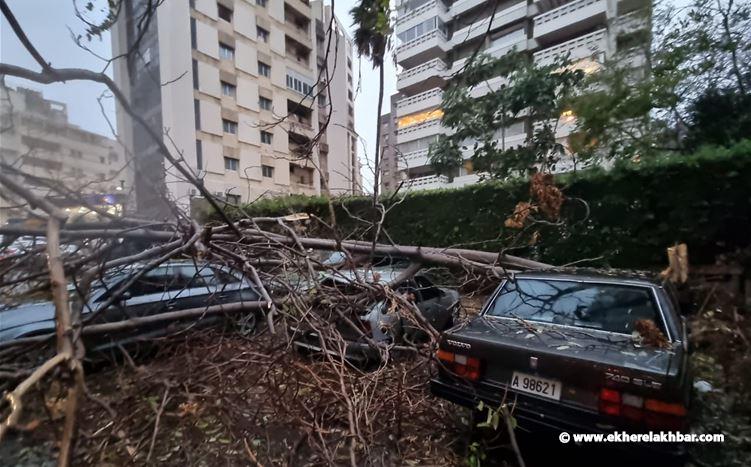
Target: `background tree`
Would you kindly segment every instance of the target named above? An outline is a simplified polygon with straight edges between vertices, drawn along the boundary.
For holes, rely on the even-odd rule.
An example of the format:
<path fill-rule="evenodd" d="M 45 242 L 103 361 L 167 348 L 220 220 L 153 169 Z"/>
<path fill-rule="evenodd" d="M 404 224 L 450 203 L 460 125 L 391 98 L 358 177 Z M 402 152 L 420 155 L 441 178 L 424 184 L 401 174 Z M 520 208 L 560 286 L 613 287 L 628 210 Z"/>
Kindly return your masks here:
<path fill-rule="evenodd" d="M 548 65 L 536 66 L 530 58 L 519 53 L 513 52 L 498 58 L 480 54 L 456 77 L 444 93 L 442 107 L 444 113 L 442 122 L 451 132 L 440 136 L 430 149 L 430 162 L 438 173 L 454 176 L 463 162 L 462 152 L 468 150 L 474 152 L 470 160 L 474 171 L 494 179 L 524 174 L 533 169 L 547 172 L 554 168 L 565 153 L 565 148 L 556 139 L 556 131 L 562 116 L 566 114 L 570 100 L 582 81 L 585 73 L 571 68 L 567 58 L 563 57 Z M 520 119 L 524 121 L 526 137 L 523 145 L 506 145 L 505 131 Z M 503 83 L 480 98 L 472 97 L 473 90 L 482 89 L 487 81 L 499 77 Z"/>

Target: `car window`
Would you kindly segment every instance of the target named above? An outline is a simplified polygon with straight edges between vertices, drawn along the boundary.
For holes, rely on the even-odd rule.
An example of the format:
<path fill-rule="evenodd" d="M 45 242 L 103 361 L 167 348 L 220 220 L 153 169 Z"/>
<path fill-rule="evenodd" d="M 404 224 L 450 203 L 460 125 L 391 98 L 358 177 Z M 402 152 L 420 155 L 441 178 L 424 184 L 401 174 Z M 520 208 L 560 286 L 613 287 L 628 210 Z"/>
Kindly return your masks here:
<path fill-rule="evenodd" d="M 650 320 L 664 332 L 664 327 L 650 289 L 643 287 L 609 284 L 548 280 L 519 279 L 515 281 L 508 281 L 488 309 L 487 315 L 514 317 L 530 321 L 559 324 L 626 334 L 631 334 L 635 329 L 635 323 L 640 320 Z"/>
<path fill-rule="evenodd" d="M 211 270 L 213 274 L 209 277 L 206 278 L 209 280 L 209 285 L 217 286 L 222 285 L 237 283 L 241 282 L 241 280 L 228 272 L 219 268 L 212 267 Z"/>
<path fill-rule="evenodd" d="M 418 286 L 418 289 L 421 295 L 423 300 L 429 300 L 439 298 L 442 294 L 441 290 L 433 285 L 431 281 L 427 277 L 421 276 L 416 276 L 414 279 Z"/>

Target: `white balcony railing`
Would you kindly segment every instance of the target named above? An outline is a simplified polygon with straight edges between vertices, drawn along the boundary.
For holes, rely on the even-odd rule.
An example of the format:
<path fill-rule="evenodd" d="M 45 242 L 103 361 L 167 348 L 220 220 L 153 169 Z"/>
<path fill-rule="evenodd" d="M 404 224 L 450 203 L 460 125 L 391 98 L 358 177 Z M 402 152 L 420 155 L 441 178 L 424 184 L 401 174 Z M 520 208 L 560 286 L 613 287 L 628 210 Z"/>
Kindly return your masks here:
<path fill-rule="evenodd" d="M 428 165 L 429 161 L 428 157 L 429 151 L 428 149 L 421 150 L 410 152 L 397 157 L 398 166 L 400 170 L 404 170 L 408 168 L 413 168 L 420 167 Z"/>
<path fill-rule="evenodd" d="M 397 80 L 397 88 L 400 89 L 422 82 L 432 77 L 445 77 L 447 69 L 447 66 L 445 62 L 439 58 L 436 58 L 415 67 L 407 69 L 399 73 Z"/>
<path fill-rule="evenodd" d="M 600 62 L 603 55 L 607 54 L 607 31 L 602 29 L 591 33 L 571 40 L 555 46 L 544 49 L 534 54 L 535 63 L 541 66 L 547 65 L 553 62 L 557 56 L 569 54 L 570 60 L 575 61 L 583 58 L 595 56 Z"/>
<path fill-rule="evenodd" d="M 505 25 L 523 18 L 527 15 L 528 7 L 526 2 L 521 2 L 498 12 L 493 16 L 493 22 L 490 29 L 493 30 L 500 28 Z M 488 24 L 491 19 L 491 15 L 482 20 L 473 23 L 466 27 L 454 32 L 452 36 L 451 42 L 453 46 L 459 45 L 466 41 L 469 41 L 485 34 L 488 30 Z"/>
<path fill-rule="evenodd" d="M 449 178 L 443 175 L 427 175 L 429 176 L 424 176 L 406 180 L 404 185 L 410 190 L 421 190 L 428 189 L 443 188 L 449 185 Z"/>
<path fill-rule="evenodd" d="M 405 43 L 397 47 L 396 52 L 398 60 L 404 60 L 417 54 L 434 46 L 438 47 L 444 51 L 448 51 L 450 47 L 444 34 L 440 30 L 436 29 L 413 40 Z"/>
<path fill-rule="evenodd" d="M 534 38 L 543 36 L 561 28 L 566 27 L 596 15 L 601 14 L 605 14 L 607 10 L 607 0 L 576 0 L 534 17 Z"/>
<path fill-rule="evenodd" d="M 426 109 L 439 106 L 441 104 L 443 92 L 441 88 L 435 88 L 397 101 L 397 116 L 403 116 Z"/>
<path fill-rule="evenodd" d="M 445 132 L 445 129 L 441 125 L 440 119 L 436 119 L 401 128 L 397 130 L 397 143 L 399 144 L 434 135 Z"/>
<path fill-rule="evenodd" d="M 430 17 L 437 16 L 441 16 L 445 21 L 449 19 L 447 12 L 448 10 L 442 1 L 438 0 L 434 0 L 424 4 L 417 8 L 399 16 L 396 21 L 397 28 L 401 30 L 404 25 L 414 19 L 416 19 L 422 16 Z"/>

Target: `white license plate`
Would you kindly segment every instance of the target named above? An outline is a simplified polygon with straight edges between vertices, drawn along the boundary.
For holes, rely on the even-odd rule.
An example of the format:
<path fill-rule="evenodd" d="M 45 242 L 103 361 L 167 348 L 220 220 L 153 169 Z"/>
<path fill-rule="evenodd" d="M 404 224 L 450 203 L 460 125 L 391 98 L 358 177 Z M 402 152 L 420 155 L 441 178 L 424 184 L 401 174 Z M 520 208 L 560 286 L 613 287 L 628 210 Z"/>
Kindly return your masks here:
<path fill-rule="evenodd" d="M 560 396 L 562 388 L 561 382 L 557 380 L 539 377 L 519 372 L 513 372 L 510 386 L 513 389 L 523 392 L 529 393 L 556 400 L 560 400 Z"/>

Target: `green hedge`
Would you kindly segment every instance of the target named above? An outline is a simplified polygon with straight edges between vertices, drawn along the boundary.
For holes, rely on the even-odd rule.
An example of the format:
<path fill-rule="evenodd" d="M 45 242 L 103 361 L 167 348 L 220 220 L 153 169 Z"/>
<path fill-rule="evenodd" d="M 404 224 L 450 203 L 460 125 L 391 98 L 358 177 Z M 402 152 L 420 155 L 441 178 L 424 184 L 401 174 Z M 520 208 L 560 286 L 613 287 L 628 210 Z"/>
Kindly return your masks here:
<path fill-rule="evenodd" d="M 557 181 L 568 198 L 563 211 L 563 225 L 534 227 L 520 236 L 518 231 L 504 228 L 503 224 L 517 202 L 529 198 L 528 184 L 525 180 L 503 183 L 483 183 L 459 189 L 413 192 L 391 209 L 384 226 L 392 241 L 403 244 L 434 246 L 465 245 L 473 248 L 493 250 L 519 244 L 513 253 L 557 264 L 565 264 L 585 258 L 601 258 L 589 263 L 617 267 L 655 267 L 665 263 L 665 248 L 679 242 L 687 242 L 692 263 L 711 263 L 717 254 L 751 246 L 751 140 L 745 140 L 730 148 L 708 148 L 688 156 L 680 155 L 666 156 L 636 163 L 622 163 L 607 171 L 595 169 L 559 177 Z M 328 220 L 328 210 L 325 198 L 296 196 L 264 200 L 245 207 L 245 213 L 255 216 L 280 215 L 295 212 L 307 212 Z M 345 235 L 359 235 L 368 227 L 346 215 L 342 203 L 354 214 L 371 219 L 370 199 L 362 197 L 336 200 L 337 221 Z M 527 246 L 533 230 L 539 231 L 539 239 L 535 245 Z M 590 212 L 585 221 L 585 206 L 576 198 L 587 202 Z"/>

